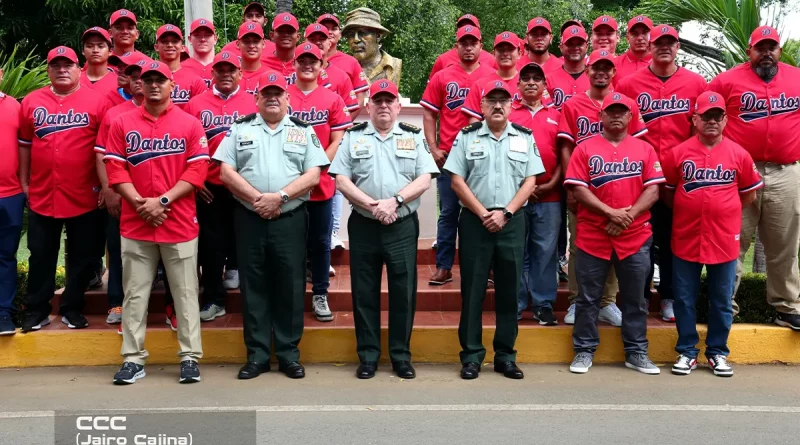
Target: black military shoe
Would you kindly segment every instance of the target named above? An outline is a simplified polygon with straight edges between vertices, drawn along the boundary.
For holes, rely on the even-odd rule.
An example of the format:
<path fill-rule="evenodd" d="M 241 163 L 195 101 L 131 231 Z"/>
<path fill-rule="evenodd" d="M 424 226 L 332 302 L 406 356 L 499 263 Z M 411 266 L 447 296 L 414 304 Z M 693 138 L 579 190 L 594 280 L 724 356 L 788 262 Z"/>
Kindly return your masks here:
<path fill-rule="evenodd" d="M 364 362 L 359 365 L 356 374 L 357 378 L 362 379 L 370 379 L 374 377 L 377 370 L 377 362 Z"/>
<path fill-rule="evenodd" d="M 467 362 L 462 365 L 461 374 L 461 379 L 475 379 L 479 376 L 480 370 L 480 364 L 473 362 Z"/>
<path fill-rule="evenodd" d="M 300 363 L 296 361 L 290 362 L 279 362 L 279 370 L 284 373 L 288 377 L 294 379 L 300 379 L 305 377 L 305 369 Z"/>
<path fill-rule="evenodd" d="M 415 370 L 409 361 L 398 361 L 392 363 L 392 367 L 397 376 L 404 379 L 412 379 L 416 377 Z"/>
<path fill-rule="evenodd" d="M 518 367 L 514 361 L 508 361 L 502 362 L 494 361 L 494 372 L 502 373 L 505 377 L 513 379 L 521 379 L 525 377 L 521 369 Z"/>
<path fill-rule="evenodd" d="M 266 365 L 257 364 L 259 363 L 249 361 L 240 369 L 238 375 L 238 379 L 246 380 L 258 377 L 261 373 L 270 372 L 270 366 L 268 362 Z"/>

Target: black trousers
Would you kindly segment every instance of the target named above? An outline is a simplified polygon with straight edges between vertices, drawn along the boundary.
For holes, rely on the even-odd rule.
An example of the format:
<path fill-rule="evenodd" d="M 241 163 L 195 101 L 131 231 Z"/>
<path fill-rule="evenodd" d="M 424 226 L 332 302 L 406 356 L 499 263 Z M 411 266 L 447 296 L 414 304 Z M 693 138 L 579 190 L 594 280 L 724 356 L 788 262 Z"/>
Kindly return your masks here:
<path fill-rule="evenodd" d="M 235 257 L 235 241 L 233 225 L 233 213 L 237 204 L 235 199 L 228 189 L 224 186 L 206 182 L 205 186 L 213 194 L 212 203 L 207 203 L 198 197 L 197 202 L 197 211 L 200 228 L 199 241 L 199 262 L 202 269 L 202 279 L 203 293 L 206 304 L 215 304 L 224 308 L 227 294 L 223 285 L 223 271 L 232 251 Z"/>
<path fill-rule="evenodd" d="M 672 271 L 673 267 L 671 245 L 671 239 L 673 211 L 659 199 L 650 210 L 651 214 L 651 223 L 653 231 L 653 247 L 650 252 L 651 266 L 648 278 L 645 284 L 645 298 L 649 300 L 652 295 L 650 287 L 654 273 L 654 265 L 658 263 L 660 270 L 660 282 L 657 288 L 661 300 L 673 300 L 673 296 Z"/>
<path fill-rule="evenodd" d="M 40 215 L 33 211 L 29 211 L 28 246 L 31 251 L 28 280 L 28 295 L 25 302 L 27 310 L 44 315 L 50 313 L 52 307 L 50 303 L 55 291 L 55 277 L 62 231 L 66 225 L 67 241 L 66 247 L 67 265 L 66 288 L 61 298 L 59 314 L 83 311 L 85 289 L 94 275 L 94 265 L 96 260 L 97 232 L 102 230 L 100 223 L 103 210 L 98 209 L 75 217 L 61 219 Z"/>
<path fill-rule="evenodd" d="M 110 308 L 122 306 L 124 294 L 122 283 L 122 266 L 121 249 L 120 220 L 108 214 L 105 214 L 105 236 L 107 244 L 108 254 L 108 303 Z"/>

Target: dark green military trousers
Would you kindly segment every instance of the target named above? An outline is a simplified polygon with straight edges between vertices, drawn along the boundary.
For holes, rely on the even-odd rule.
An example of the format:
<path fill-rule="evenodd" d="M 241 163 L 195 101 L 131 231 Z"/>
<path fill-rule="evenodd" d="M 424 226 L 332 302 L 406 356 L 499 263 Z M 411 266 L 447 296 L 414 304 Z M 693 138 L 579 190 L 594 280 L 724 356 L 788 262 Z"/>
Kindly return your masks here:
<path fill-rule="evenodd" d="M 254 212 L 239 204 L 234 211 L 234 222 L 243 306 L 243 329 L 248 361 L 264 364 L 269 363 L 271 339 L 274 332 L 275 354 L 280 362 L 299 361 L 299 346 L 304 326 L 303 320 L 305 285 L 306 230 L 308 222 L 307 212 L 304 206 L 272 220 L 264 219 Z"/>
<path fill-rule="evenodd" d="M 381 322 L 380 317 L 382 268 L 386 264 L 388 283 L 389 334 L 388 338 L 390 361 L 411 361 L 410 342 L 416 305 L 417 283 L 417 243 L 419 235 L 419 224 L 416 212 L 389 225 L 384 225 L 377 221 L 361 215 L 354 211 L 348 221 L 348 233 L 350 237 L 350 258 L 353 305 L 358 355 L 361 362 L 377 362 L 381 354 Z"/>
<path fill-rule="evenodd" d="M 480 218 L 464 207 L 459 218 L 459 257 L 461 276 L 462 307 L 458 333 L 462 351 L 459 356 L 462 364 L 469 362 L 482 363 L 485 357 L 486 350 L 482 343 L 482 312 L 490 269 L 494 271 L 495 302 L 496 312 L 496 329 L 493 344 L 496 361 L 516 361 L 515 343 L 518 331 L 517 310 L 517 303 L 520 281 L 522 274 L 526 228 L 524 212 L 520 211 L 511 218 L 500 232 L 491 233 L 483 226 Z"/>

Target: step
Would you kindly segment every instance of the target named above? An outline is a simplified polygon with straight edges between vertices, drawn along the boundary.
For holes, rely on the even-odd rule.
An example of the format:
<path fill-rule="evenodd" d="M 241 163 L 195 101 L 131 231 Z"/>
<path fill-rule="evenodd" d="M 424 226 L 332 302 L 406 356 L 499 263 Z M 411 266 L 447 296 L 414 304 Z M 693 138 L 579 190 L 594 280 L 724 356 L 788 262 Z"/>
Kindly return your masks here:
<path fill-rule="evenodd" d="M 461 311 L 460 270 L 459 265 L 453 268 L 453 281 L 441 286 L 429 285 L 428 281 L 435 271 L 435 265 L 418 265 L 418 276 L 417 309 L 421 311 Z M 331 277 L 328 298 L 331 311 L 353 311 L 352 300 L 350 270 L 349 266 L 337 266 L 335 277 Z M 85 314 L 106 314 L 108 310 L 106 287 L 105 282 L 103 287 L 86 293 Z M 160 282 L 151 294 L 149 309 L 150 313 L 164 313 L 164 286 Z M 230 313 L 241 313 L 242 303 L 240 290 L 227 291 L 226 311 Z M 567 283 L 560 283 L 554 311 L 566 311 L 569 305 Z M 381 306 L 388 309 L 388 285 L 384 269 L 381 291 Z M 484 311 L 494 311 L 494 289 L 489 288 L 484 303 Z M 307 284 L 305 299 L 305 312 L 311 312 L 311 285 Z M 659 301 L 654 290 L 654 298 L 650 298 L 650 312 L 659 312 Z M 53 314 L 57 313 L 62 290 L 58 290 L 53 301 Z"/>
<path fill-rule="evenodd" d="M 432 238 L 418 239 L 417 258 L 417 265 L 436 265 L 436 249 L 432 249 L 431 245 L 436 240 Z M 346 265 L 349 265 L 349 241 L 343 241 L 346 247 L 345 249 L 337 249 L 331 251 L 331 263 L 334 267 Z M 459 264 L 458 257 L 458 251 L 457 248 L 453 264 Z"/>
<path fill-rule="evenodd" d="M 102 315 L 87 316 L 91 325 L 88 329 L 71 330 L 61 323 L 59 317 L 51 316 L 52 324 L 39 331 L 0 338 L 0 367 L 75 366 L 120 365 L 121 338 L 116 332 L 116 325 L 106 325 Z M 732 362 L 753 364 L 775 362 L 800 363 L 800 345 L 797 341 L 797 334 L 788 329 L 770 325 L 734 324 L 728 341 Z M 303 338 L 300 344 L 301 360 L 305 363 L 354 363 L 358 362 L 352 312 L 342 311 L 334 313 L 334 322 L 320 323 L 307 313 Z M 417 311 L 411 345 L 413 360 L 418 363 L 457 363 L 460 349 L 457 330 L 459 313 L 452 311 Z M 573 359 L 571 326 L 542 327 L 527 312 L 520 324 L 516 345 L 519 363 L 568 363 Z M 203 364 L 244 363 L 246 356 L 243 341 L 241 315 L 233 314 L 202 325 Z M 150 314 L 146 342 L 150 365 L 178 363 L 177 334 L 170 330 L 161 314 Z M 649 355 L 657 363 L 671 363 L 675 356 L 674 348 L 677 336 L 674 326 L 652 316 L 648 318 Z M 597 363 L 623 362 L 624 358 L 621 342 L 621 330 L 600 322 L 599 330 L 601 343 L 594 358 Z M 495 320 L 494 314 L 486 312 L 483 316 L 484 331 L 483 340 L 488 349 L 485 362 L 491 362 L 493 355 L 491 349 Z M 388 312 L 381 312 L 384 362 L 387 348 Z M 707 327 L 699 325 L 700 345 L 704 343 Z M 563 319 L 563 313 L 558 313 L 559 320 Z"/>

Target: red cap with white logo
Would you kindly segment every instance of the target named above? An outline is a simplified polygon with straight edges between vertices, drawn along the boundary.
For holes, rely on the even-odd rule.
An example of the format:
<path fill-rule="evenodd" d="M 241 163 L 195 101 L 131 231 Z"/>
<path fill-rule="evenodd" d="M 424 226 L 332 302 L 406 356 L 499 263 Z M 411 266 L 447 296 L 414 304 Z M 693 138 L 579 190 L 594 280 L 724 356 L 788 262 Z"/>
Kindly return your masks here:
<path fill-rule="evenodd" d="M 126 9 L 121 9 L 116 11 L 111 15 L 110 20 L 110 25 L 114 25 L 118 20 L 123 19 L 127 19 L 131 20 L 135 24 L 137 24 L 137 19 L 134 13 Z"/>
<path fill-rule="evenodd" d="M 142 70 L 141 77 L 144 77 L 147 73 L 152 72 L 157 72 L 165 76 L 168 80 L 173 80 L 173 73 L 167 65 L 157 61 L 152 61 L 149 65 L 145 65 Z"/>
<path fill-rule="evenodd" d="M 305 28 L 304 35 L 306 39 L 312 35 L 318 33 L 323 34 L 327 37 L 329 36 L 329 32 L 328 28 L 323 25 L 319 23 L 314 23 L 309 25 Z"/>
<path fill-rule="evenodd" d="M 231 64 L 237 68 L 241 68 L 241 64 L 240 57 L 232 52 L 227 51 L 223 51 L 216 55 L 212 64 L 212 68 L 221 63 L 227 63 Z"/>
<path fill-rule="evenodd" d="M 656 42 L 660 38 L 665 36 L 669 36 L 674 38 L 675 40 L 679 40 L 679 36 L 677 31 L 671 26 L 666 24 L 661 24 L 653 27 L 650 34 L 650 42 Z"/>
<path fill-rule="evenodd" d="M 538 28 L 545 28 L 548 32 L 552 32 L 550 23 L 545 18 L 541 17 L 536 17 L 528 22 L 527 33 L 530 33 L 533 29 Z"/>
<path fill-rule="evenodd" d="M 320 60 L 322 60 L 322 55 L 320 50 L 318 46 L 307 41 L 305 41 L 296 47 L 295 52 L 295 59 L 296 59 L 305 54 L 309 54 L 315 57 Z"/>
<path fill-rule="evenodd" d="M 720 109 L 725 111 L 726 104 L 722 96 L 715 92 L 711 91 L 707 91 L 698 96 L 695 105 L 695 114 L 703 114 L 712 109 Z"/>
<path fill-rule="evenodd" d="M 760 26 L 753 31 L 750 37 L 749 42 L 749 46 L 754 46 L 762 41 L 767 40 L 773 41 L 780 44 L 780 38 L 778 33 L 776 29 L 772 27 L 768 26 Z"/>
<path fill-rule="evenodd" d="M 475 39 L 482 40 L 481 30 L 477 26 L 471 25 L 467 25 L 459 28 L 456 35 L 456 41 L 460 41 L 463 37 L 467 36 L 471 36 L 477 38 Z"/>
<path fill-rule="evenodd" d="M 288 84 L 286 79 L 284 75 L 273 70 L 270 70 L 261 75 L 258 79 L 258 84 L 257 91 L 261 92 L 260 91 L 267 87 L 272 86 L 278 87 L 285 91 L 288 89 Z"/>
<path fill-rule="evenodd" d="M 111 46 L 111 39 L 109 34 L 107 30 L 103 28 L 95 26 L 86 30 L 82 35 L 81 41 L 84 42 L 88 36 L 94 35 L 98 35 L 102 37 Z"/>
<path fill-rule="evenodd" d="M 320 24 L 321 24 L 326 21 L 331 21 L 335 22 L 337 26 L 341 25 L 339 20 L 336 16 L 332 14 L 327 13 L 322 15 L 318 18 L 316 22 Z"/>
<path fill-rule="evenodd" d="M 213 33 L 215 33 L 215 28 L 212 21 L 206 19 L 200 18 L 192 22 L 190 26 L 190 34 L 194 33 L 197 30 L 201 28 L 205 28 L 209 30 Z"/>
<path fill-rule="evenodd" d="M 460 16 L 456 23 L 457 25 L 461 25 L 462 22 L 465 21 L 472 23 L 475 27 L 480 27 L 480 25 L 479 21 L 477 17 L 471 14 L 467 14 Z"/>
<path fill-rule="evenodd" d="M 508 96 L 512 96 L 511 90 L 506 82 L 499 80 L 491 80 L 486 82 L 483 86 L 481 90 L 481 98 L 485 98 L 491 92 L 496 90 L 500 90 L 504 91 L 510 95 Z"/>
<path fill-rule="evenodd" d="M 520 40 L 518 36 L 514 33 L 509 31 L 504 31 L 496 36 L 494 42 L 494 48 L 496 48 L 499 44 L 504 43 L 510 43 L 516 47 L 520 47 Z"/>
<path fill-rule="evenodd" d="M 588 35 L 582 26 L 572 25 L 565 30 L 562 34 L 561 39 L 561 43 L 564 44 L 570 40 L 574 38 L 579 38 L 584 41 L 588 41 Z"/>
<path fill-rule="evenodd" d="M 620 93 L 614 92 L 610 93 L 604 98 L 601 109 L 604 110 L 614 105 L 621 105 L 625 106 L 629 110 L 633 110 L 634 105 L 632 100 L 626 96 Z"/>
<path fill-rule="evenodd" d="M 635 25 L 642 25 L 646 27 L 650 30 L 652 30 L 654 26 L 652 20 L 648 17 L 643 15 L 639 15 L 630 19 L 627 25 L 628 33 Z"/>
<path fill-rule="evenodd" d="M 599 61 L 604 60 L 611 62 L 613 66 L 614 62 L 615 56 L 606 50 L 597 50 L 592 52 L 589 58 L 587 65 L 591 66 L 592 65 Z"/>
<path fill-rule="evenodd" d="M 246 35 L 250 34 L 254 34 L 264 39 L 264 34 L 263 29 L 259 23 L 252 21 L 248 21 L 240 25 L 237 36 L 238 39 L 242 39 Z"/>
<path fill-rule="evenodd" d="M 58 46 L 48 52 L 47 61 L 48 64 L 54 60 L 60 58 L 65 58 L 69 60 L 74 63 L 78 63 L 78 58 L 74 50 L 68 47 L 64 46 Z"/>
<path fill-rule="evenodd" d="M 179 37 L 179 39 L 183 40 L 183 36 L 180 27 L 170 24 L 165 24 L 158 28 L 156 35 L 156 41 L 160 40 L 165 34 L 174 34 Z"/>
<path fill-rule="evenodd" d="M 370 87 L 370 97 L 373 97 L 378 94 L 383 93 L 391 94 L 395 97 L 399 97 L 398 87 L 392 82 L 388 80 L 380 80 L 372 83 Z"/>
<path fill-rule="evenodd" d="M 283 12 L 285 13 L 278 14 L 273 21 L 272 25 L 272 29 L 275 30 L 282 26 L 287 25 L 291 26 L 295 31 L 299 30 L 299 25 L 298 21 L 295 16 L 287 12 Z"/>
<path fill-rule="evenodd" d="M 615 19 L 608 15 L 603 15 L 595 19 L 591 30 L 595 30 L 601 26 L 607 26 L 611 27 L 614 31 L 618 31 L 618 25 Z"/>

